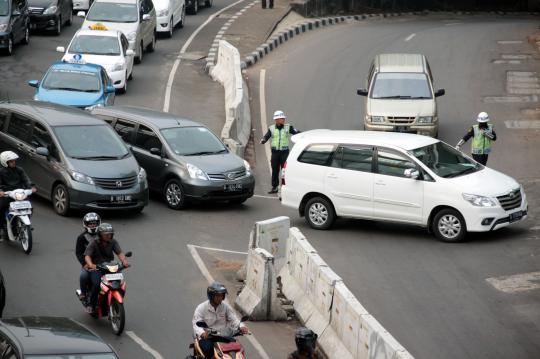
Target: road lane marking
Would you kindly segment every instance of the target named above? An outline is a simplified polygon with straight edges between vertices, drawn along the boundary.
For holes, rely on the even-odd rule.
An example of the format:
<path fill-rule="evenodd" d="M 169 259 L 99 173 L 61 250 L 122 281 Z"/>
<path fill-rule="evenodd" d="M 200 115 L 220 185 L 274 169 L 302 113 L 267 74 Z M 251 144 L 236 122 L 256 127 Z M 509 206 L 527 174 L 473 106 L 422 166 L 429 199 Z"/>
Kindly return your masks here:
<path fill-rule="evenodd" d="M 533 231 L 540 231 L 540 226 L 533 226 L 535 227 L 531 227 L 530 230 Z"/>
<path fill-rule="evenodd" d="M 223 252 L 237 254 L 241 254 L 246 255 L 249 253 L 245 252 L 237 251 L 222 249 L 221 248 L 207 247 L 190 244 L 189 246 L 190 246 L 201 249 L 213 251 L 218 251 Z"/>
<path fill-rule="evenodd" d="M 180 52 L 175 61 L 172 68 L 167 81 L 166 90 L 163 108 L 163 112 L 169 112 L 170 101 L 172 89 L 173 84 L 175 75 L 179 66 L 181 62 L 182 56 L 184 54 L 191 43 L 201 30 L 216 17 L 223 12 L 246 0 L 238 0 L 209 16 L 208 19 L 195 30 L 181 48 Z"/>
<path fill-rule="evenodd" d="M 504 276 L 493 278 L 487 278 L 486 281 L 490 283 L 494 287 L 500 291 L 507 293 L 515 293 L 533 290 L 540 289 L 540 272 L 531 272 L 529 273 L 525 273 L 508 276 Z"/>
<path fill-rule="evenodd" d="M 215 281 L 211 275 L 206 266 L 199 255 L 197 251 L 196 246 L 188 244 L 187 246 L 189 251 L 197 265 L 209 284 Z M 250 342 L 257 351 L 262 359 L 270 359 L 270 358 L 260 343 L 253 334 L 245 336 Z"/>
<path fill-rule="evenodd" d="M 156 351 L 152 348 L 139 337 L 132 331 L 126 331 L 126 334 L 139 345 L 143 349 L 149 353 L 156 359 L 163 359 L 163 357 Z"/>
<path fill-rule="evenodd" d="M 499 44 L 503 45 L 520 44 L 524 42 L 521 40 L 500 40 L 496 42 Z"/>
<path fill-rule="evenodd" d="M 405 39 L 405 41 L 409 41 L 417 35 L 414 33 L 410 35 Z"/>
<path fill-rule="evenodd" d="M 530 95 L 532 96 L 490 96 L 484 97 L 483 101 L 486 103 L 512 103 L 533 102 L 538 102 L 538 96 L 534 95 Z"/>
<path fill-rule="evenodd" d="M 261 68 L 260 73 L 260 88 L 259 92 L 260 96 L 260 117 L 262 129 L 263 136 L 267 133 L 268 126 L 266 114 L 265 88 L 265 76 L 266 70 Z M 264 144 L 264 148 L 270 173 L 272 172 L 271 165 L 271 157 L 269 145 Z"/>
<path fill-rule="evenodd" d="M 448 23 L 444 25 L 446 26 L 450 26 L 459 25 L 463 23 L 461 22 L 456 22 L 452 23 Z"/>

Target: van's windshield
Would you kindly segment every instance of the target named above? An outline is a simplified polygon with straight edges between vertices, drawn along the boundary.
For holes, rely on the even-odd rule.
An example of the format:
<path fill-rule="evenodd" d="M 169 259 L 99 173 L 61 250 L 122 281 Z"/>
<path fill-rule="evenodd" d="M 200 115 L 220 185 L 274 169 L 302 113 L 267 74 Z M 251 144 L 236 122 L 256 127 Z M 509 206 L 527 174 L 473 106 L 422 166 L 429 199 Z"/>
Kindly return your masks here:
<path fill-rule="evenodd" d="M 427 76 L 423 73 L 378 73 L 374 79 L 370 94 L 370 98 L 377 99 L 432 99 L 432 91 Z"/>
<path fill-rule="evenodd" d="M 407 152 L 419 160 L 438 176 L 446 178 L 455 177 L 475 172 L 481 170 L 483 166 L 468 158 L 454 148 L 442 142 L 439 142 Z"/>
<path fill-rule="evenodd" d="M 86 20 L 93 21 L 124 23 L 132 23 L 138 21 L 137 4 L 105 2 L 96 2 L 89 10 Z"/>
<path fill-rule="evenodd" d="M 60 144 L 65 154 L 69 157 L 77 159 L 92 160 L 104 160 L 119 159 L 128 157 L 130 153 L 126 146 L 110 126 L 105 125 L 81 125 L 59 126 L 53 129 Z"/>

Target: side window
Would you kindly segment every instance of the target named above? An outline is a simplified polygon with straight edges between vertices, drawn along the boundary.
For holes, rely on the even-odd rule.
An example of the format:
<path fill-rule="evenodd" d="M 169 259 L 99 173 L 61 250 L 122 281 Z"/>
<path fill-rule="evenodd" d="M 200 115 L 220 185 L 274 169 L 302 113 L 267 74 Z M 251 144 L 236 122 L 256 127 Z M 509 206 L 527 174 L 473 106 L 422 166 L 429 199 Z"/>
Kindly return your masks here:
<path fill-rule="evenodd" d="M 30 143 L 34 148 L 40 147 L 44 147 L 48 149 L 51 156 L 60 162 L 60 156 L 50 134 L 44 126 L 39 123 L 35 123 L 31 138 Z"/>
<path fill-rule="evenodd" d="M 6 123 L 9 115 L 9 113 L 7 110 L 1 109 L 0 110 L 0 131 L 3 132 L 5 123 Z"/>
<path fill-rule="evenodd" d="M 299 162 L 317 165 L 328 166 L 330 163 L 335 146 L 331 144 L 316 144 L 308 147 L 302 152 L 298 158 Z"/>
<path fill-rule="evenodd" d="M 332 162 L 332 167 L 337 167 L 345 169 L 366 172 L 372 172 L 373 148 L 368 147 L 354 146 L 341 146 L 336 153 Z"/>
<path fill-rule="evenodd" d="M 92 114 L 95 116 L 103 120 L 109 124 L 110 126 L 114 122 L 115 118 L 111 116 L 100 114 Z"/>
<path fill-rule="evenodd" d="M 434 80 L 433 77 L 430 67 L 429 63 L 427 61 L 426 59 L 426 63 L 428 74 L 432 82 Z"/>
<path fill-rule="evenodd" d="M 147 13 L 151 12 L 154 8 L 154 6 L 152 0 L 143 0 L 146 4 L 145 6 L 147 10 L 145 13 Z"/>
<path fill-rule="evenodd" d="M 101 69 L 101 74 L 103 81 L 104 87 L 108 86 L 111 82 L 108 75 L 107 74 L 104 68 Z"/>
<path fill-rule="evenodd" d="M 7 132 L 9 134 L 24 142 L 29 143 L 31 130 L 32 126 L 32 121 L 25 117 L 15 113 L 12 113 L 11 118 L 8 125 Z"/>
<path fill-rule="evenodd" d="M 125 35 L 122 32 L 121 37 L 121 44 L 123 49 L 123 53 L 125 56 L 127 49 L 128 51 L 129 43 Z"/>
<path fill-rule="evenodd" d="M 374 73 L 374 69 L 375 69 L 374 63 L 372 63 L 370 67 L 370 69 L 368 75 L 367 81 L 366 82 L 368 88 L 371 82 L 372 77 Z"/>
<path fill-rule="evenodd" d="M 0 358 L 3 359 L 18 359 L 18 357 L 12 344 L 0 333 Z"/>
<path fill-rule="evenodd" d="M 118 120 L 114 126 L 115 131 L 116 131 L 123 140 L 127 143 L 132 144 L 133 132 L 134 134 L 135 128 L 135 124 L 121 120 Z"/>
<path fill-rule="evenodd" d="M 406 169 L 417 168 L 416 164 L 406 156 L 402 154 L 392 150 L 381 148 L 379 148 L 377 152 L 377 172 L 380 174 L 406 178 L 404 172 Z"/>
<path fill-rule="evenodd" d="M 136 137 L 135 146 L 139 147 L 148 151 L 152 148 L 156 148 L 160 150 L 163 148 L 161 142 L 157 136 L 152 130 L 145 126 L 139 125 Z"/>

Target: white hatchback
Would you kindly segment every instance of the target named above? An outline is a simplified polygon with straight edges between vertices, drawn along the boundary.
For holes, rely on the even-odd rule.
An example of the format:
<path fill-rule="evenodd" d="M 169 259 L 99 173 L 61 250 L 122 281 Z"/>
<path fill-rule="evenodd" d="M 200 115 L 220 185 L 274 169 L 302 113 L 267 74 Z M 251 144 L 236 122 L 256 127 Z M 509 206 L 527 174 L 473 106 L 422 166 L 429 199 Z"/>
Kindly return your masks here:
<path fill-rule="evenodd" d="M 56 47 L 58 52 L 65 53 L 62 60 L 70 63 L 75 56 L 81 62 L 97 64 L 105 68 L 113 83 L 114 87 L 124 93 L 127 91 L 127 83 L 132 77 L 134 58 L 135 52 L 129 48 L 129 44 L 127 38 L 121 31 L 115 30 L 99 30 L 81 29 L 76 32 L 71 41 L 66 51 L 65 47 Z"/>
<path fill-rule="evenodd" d="M 288 158 L 282 179 L 281 194 L 282 204 L 299 210 L 300 215 L 305 217 L 309 225 L 316 229 L 328 229 L 337 216 L 398 222 L 425 226 L 442 241 L 457 242 L 464 239 L 466 232 L 482 232 L 495 230 L 526 218 L 528 209 L 525 193 L 521 185 L 511 177 L 481 165 L 444 142 L 425 136 L 411 134 L 359 131 L 312 130 L 293 136 L 292 140 L 295 144 Z"/>
<path fill-rule="evenodd" d="M 156 11 L 157 23 L 157 32 L 165 34 L 168 38 L 172 37 L 174 28 L 177 27 L 182 28 L 185 23 L 185 17 L 186 11 L 185 0 L 153 0 Z"/>

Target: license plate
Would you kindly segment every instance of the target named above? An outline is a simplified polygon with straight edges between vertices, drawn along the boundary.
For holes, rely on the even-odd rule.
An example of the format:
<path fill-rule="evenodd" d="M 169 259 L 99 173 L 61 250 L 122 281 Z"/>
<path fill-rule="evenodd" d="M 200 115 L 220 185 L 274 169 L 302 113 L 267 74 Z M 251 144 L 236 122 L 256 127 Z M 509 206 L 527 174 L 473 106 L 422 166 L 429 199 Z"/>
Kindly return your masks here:
<path fill-rule="evenodd" d="M 17 210 L 28 209 L 32 208 L 31 203 L 28 201 L 18 201 L 14 202 L 11 202 L 10 204 L 10 208 L 14 210 Z"/>
<path fill-rule="evenodd" d="M 510 223 L 513 222 L 520 220 L 523 216 L 522 210 L 517 212 L 511 213 L 509 216 L 509 221 Z"/>
<path fill-rule="evenodd" d="M 107 274 L 105 275 L 105 279 L 109 281 L 122 280 L 124 278 L 122 273 L 116 273 L 112 274 Z"/>
<path fill-rule="evenodd" d="M 111 199 L 111 202 L 119 203 L 128 202 L 132 201 L 132 196 L 130 195 L 118 195 L 114 196 L 111 196 L 110 201 Z"/>
<path fill-rule="evenodd" d="M 224 191 L 230 192 L 235 191 L 241 191 L 242 189 L 242 185 L 241 183 L 238 183 L 234 184 L 225 184 L 224 187 Z"/>
<path fill-rule="evenodd" d="M 406 126 L 395 126 L 395 131 L 398 132 L 407 132 L 409 128 Z"/>

